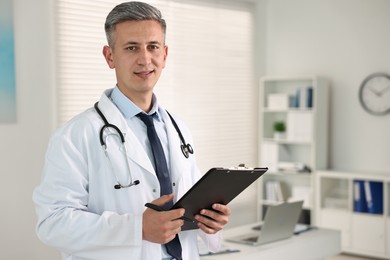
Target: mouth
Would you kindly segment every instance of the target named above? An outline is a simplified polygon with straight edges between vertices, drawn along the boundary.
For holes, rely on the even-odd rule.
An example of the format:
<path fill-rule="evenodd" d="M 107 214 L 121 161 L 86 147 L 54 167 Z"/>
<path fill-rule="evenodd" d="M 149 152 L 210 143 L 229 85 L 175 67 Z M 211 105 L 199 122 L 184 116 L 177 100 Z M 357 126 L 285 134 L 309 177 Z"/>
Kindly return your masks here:
<path fill-rule="evenodd" d="M 141 78 L 147 78 L 154 73 L 154 70 L 144 70 L 140 71 L 134 72 L 134 74 Z"/>

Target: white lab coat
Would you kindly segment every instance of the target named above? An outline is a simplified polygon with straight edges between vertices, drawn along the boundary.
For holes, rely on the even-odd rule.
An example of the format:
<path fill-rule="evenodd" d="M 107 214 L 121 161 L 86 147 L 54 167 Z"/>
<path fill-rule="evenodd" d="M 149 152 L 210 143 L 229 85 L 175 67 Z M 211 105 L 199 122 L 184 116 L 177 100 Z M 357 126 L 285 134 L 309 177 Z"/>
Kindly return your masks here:
<path fill-rule="evenodd" d="M 125 135 L 125 142 L 132 179 L 141 181 L 139 185 L 117 190 L 113 188 L 116 180 L 99 141 L 99 132 L 103 124 L 102 120 L 93 108 L 74 118 L 53 135 L 49 144 L 41 184 L 34 190 L 33 198 L 38 216 L 37 233 L 39 238 L 45 243 L 58 249 L 61 253 L 62 259 L 71 260 L 92 259 L 96 260 L 161 259 L 161 245 L 142 240 L 142 215 L 145 209 L 144 204 L 160 197 L 159 183 L 152 165 L 145 151 L 119 111 L 107 96 L 111 90 L 107 90 L 102 96 L 99 102 L 99 107 L 110 123 L 118 126 Z M 201 177 L 192 154 L 187 160 L 180 150 L 180 140 L 165 110 L 160 109 L 166 128 L 169 145 L 171 177 L 174 187 L 175 201 L 179 198 Z M 187 260 L 198 259 L 197 234 L 202 237 L 211 250 L 216 250 L 220 244 L 220 235 L 207 235 L 199 230 L 181 231 L 179 235 L 183 251 L 183 259 Z M 114 160 L 113 167 L 122 184 L 127 184 L 128 172 L 123 166 L 124 157 L 113 150 L 111 156 Z M 193 144 L 188 130 L 182 122 L 178 121 L 179 126 L 187 142 Z"/>

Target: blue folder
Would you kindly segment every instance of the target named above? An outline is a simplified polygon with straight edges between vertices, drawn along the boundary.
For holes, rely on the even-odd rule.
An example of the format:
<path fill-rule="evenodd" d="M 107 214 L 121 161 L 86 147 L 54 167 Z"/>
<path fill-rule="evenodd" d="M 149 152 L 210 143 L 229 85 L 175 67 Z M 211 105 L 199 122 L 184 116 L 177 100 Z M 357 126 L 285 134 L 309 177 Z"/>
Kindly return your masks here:
<path fill-rule="evenodd" d="M 354 185 L 353 187 L 354 189 L 354 211 L 357 212 L 368 212 L 367 202 L 365 192 L 364 181 L 362 180 L 355 180 L 353 181 Z"/>
<path fill-rule="evenodd" d="M 313 106 L 313 87 L 309 86 L 309 88 L 308 86 L 306 90 L 307 92 L 307 96 L 306 107 L 308 108 L 312 108 Z"/>
<path fill-rule="evenodd" d="M 374 214 L 383 214 L 383 184 L 382 182 L 372 181 L 366 181 L 365 184 L 365 189 L 367 204 L 368 212 Z"/>

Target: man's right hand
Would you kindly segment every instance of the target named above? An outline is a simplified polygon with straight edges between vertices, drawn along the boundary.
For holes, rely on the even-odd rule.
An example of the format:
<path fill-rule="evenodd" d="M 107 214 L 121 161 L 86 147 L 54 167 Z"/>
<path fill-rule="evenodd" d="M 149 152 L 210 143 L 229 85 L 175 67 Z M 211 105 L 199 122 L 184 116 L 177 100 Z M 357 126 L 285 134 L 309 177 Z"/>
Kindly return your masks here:
<path fill-rule="evenodd" d="M 172 240 L 181 230 L 181 227 L 185 222 L 180 218 L 184 216 L 185 211 L 183 208 L 166 211 L 159 212 L 149 208 L 148 208 L 143 212 L 142 235 L 142 239 L 152 242 L 161 244 L 165 244 Z M 151 203 L 161 207 L 167 203 L 173 200 L 174 194 L 165 195 L 151 202 Z"/>

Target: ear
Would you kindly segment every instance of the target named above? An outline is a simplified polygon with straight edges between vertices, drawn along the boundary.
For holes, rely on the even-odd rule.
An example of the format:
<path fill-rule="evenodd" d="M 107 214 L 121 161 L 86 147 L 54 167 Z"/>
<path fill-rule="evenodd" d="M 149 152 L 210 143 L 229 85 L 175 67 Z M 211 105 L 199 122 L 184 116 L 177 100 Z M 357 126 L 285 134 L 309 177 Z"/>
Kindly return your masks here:
<path fill-rule="evenodd" d="M 164 61 L 163 68 L 165 68 L 168 54 L 168 47 L 166 44 L 164 47 Z"/>
<path fill-rule="evenodd" d="M 113 54 L 112 50 L 109 46 L 105 45 L 102 52 L 108 65 L 110 69 L 114 69 L 115 67 L 114 61 L 113 58 Z"/>

